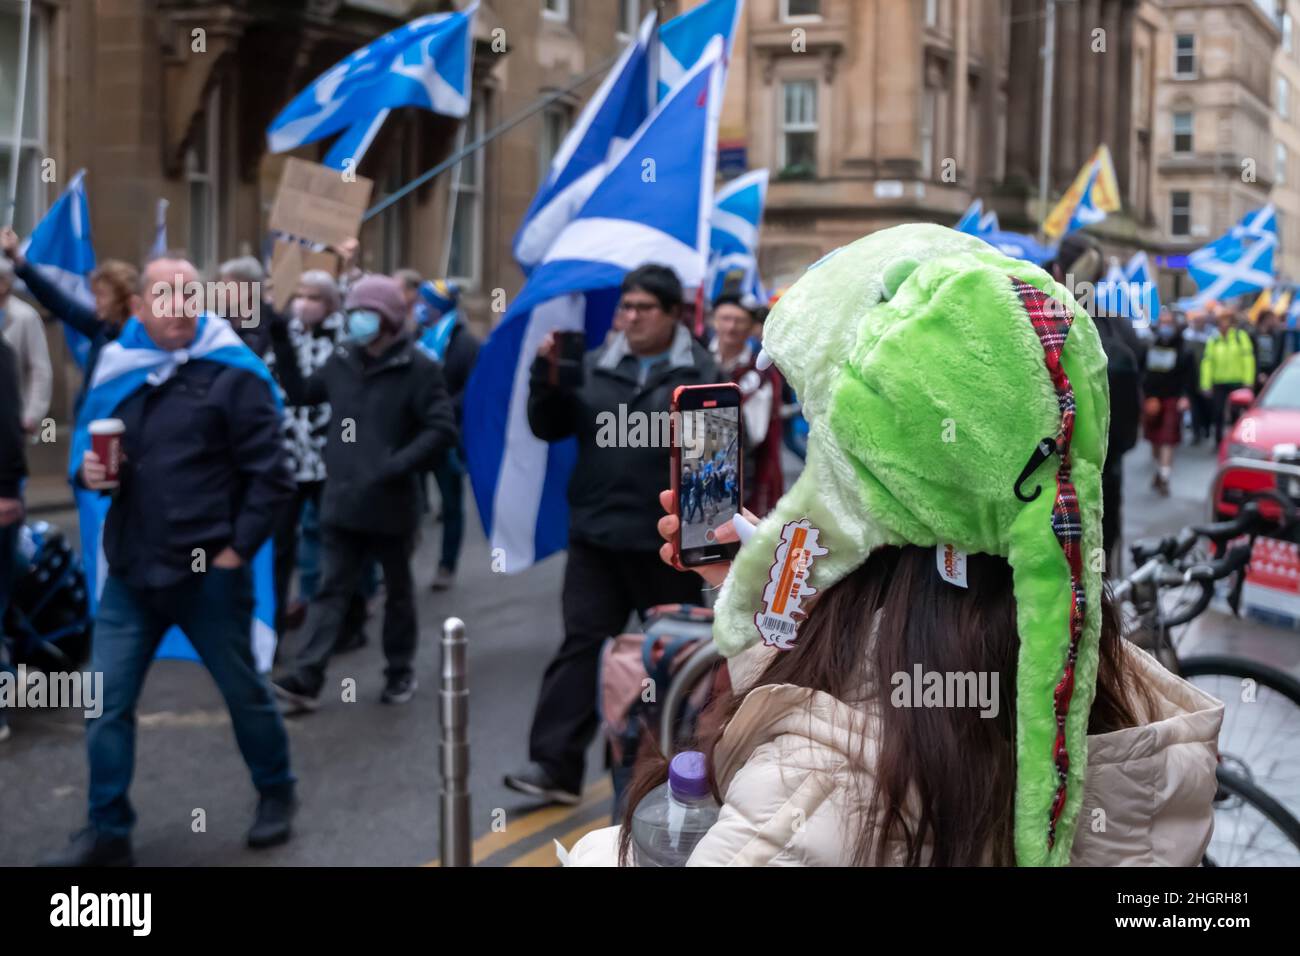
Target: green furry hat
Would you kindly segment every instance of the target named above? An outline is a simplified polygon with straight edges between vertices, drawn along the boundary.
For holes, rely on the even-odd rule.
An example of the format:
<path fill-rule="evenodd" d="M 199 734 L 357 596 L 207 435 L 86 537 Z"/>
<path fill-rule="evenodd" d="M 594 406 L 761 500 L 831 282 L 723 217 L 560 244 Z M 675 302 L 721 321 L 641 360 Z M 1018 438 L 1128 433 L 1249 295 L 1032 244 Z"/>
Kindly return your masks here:
<path fill-rule="evenodd" d="M 1015 851 L 1020 865 L 1067 864 L 1083 793 L 1088 716 L 1095 690 L 1101 595 L 1101 489 L 1109 409 L 1105 359 L 1095 327 L 1064 287 L 1035 265 L 1008 258 L 977 238 L 934 225 L 916 224 L 880 231 L 834 252 L 804 274 L 780 300 L 764 325 L 763 348 L 798 392 L 810 429 L 805 471 L 739 551 L 716 604 L 715 642 L 728 657 L 763 639 L 757 622 L 773 590 L 767 583 L 786 524 L 804 519 L 819 533 L 805 593 L 833 586 L 883 545 L 952 546 L 963 551 L 1004 556 L 1012 568 L 1020 644 L 1017 679 Z"/>

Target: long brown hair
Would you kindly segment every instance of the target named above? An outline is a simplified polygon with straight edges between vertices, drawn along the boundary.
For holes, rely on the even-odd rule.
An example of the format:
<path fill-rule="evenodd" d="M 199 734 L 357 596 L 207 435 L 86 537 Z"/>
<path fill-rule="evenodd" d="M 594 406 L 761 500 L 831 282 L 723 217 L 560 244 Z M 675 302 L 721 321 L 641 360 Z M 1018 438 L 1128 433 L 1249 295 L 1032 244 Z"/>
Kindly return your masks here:
<path fill-rule="evenodd" d="M 875 780 L 871 793 L 855 794 L 867 825 L 855 835 L 852 858 L 856 865 L 885 865 L 898 847 L 907 866 L 1012 865 L 1015 780 L 1015 680 L 1019 642 L 1010 565 L 1000 557 L 971 553 L 967 563 L 967 589 L 950 585 L 936 575 L 933 549 L 908 546 L 878 548 L 862 566 L 822 594 L 803 623 L 794 650 L 776 655 L 754 685 L 789 684 L 826 693 L 841 701 L 860 704 L 865 690 L 877 698 L 878 731 L 869 776 Z M 1151 690 L 1126 668 L 1118 614 L 1106 591 L 1103 595 L 1097 688 L 1087 732 L 1097 734 L 1134 726 L 1151 708 Z M 927 672 L 998 674 L 998 716 L 982 718 L 979 708 L 882 706 L 890 690 L 884 675 L 910 674 L 917 663 Z M 644 751 L 628 790 L 620 847 L 620 864 L 628 865 L 633 810 L 644 796 L 666 778 L 666 761 L 651 745 Z M 707 755 L 715 797 L 721 801 L 714 769 L 713 750 L 744 697 L 738 694 L 715 697 L 701 716 L 696 747 Z M 868 766 L 860 751 L 857 766 Z"/>

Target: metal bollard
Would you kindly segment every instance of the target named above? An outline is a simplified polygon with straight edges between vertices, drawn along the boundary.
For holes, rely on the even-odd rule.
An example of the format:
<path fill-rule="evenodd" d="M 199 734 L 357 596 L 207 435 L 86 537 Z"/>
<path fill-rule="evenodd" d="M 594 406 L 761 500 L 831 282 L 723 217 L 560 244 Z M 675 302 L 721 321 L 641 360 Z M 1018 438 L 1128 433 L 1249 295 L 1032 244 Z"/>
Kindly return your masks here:
<path fill-rule="evenodd" d="M 467 647 L 464 622 L 458 618 L 448 617 L 443 624 L 441 652 L 440 722 L 441 726 L 440 751 L 441 791 L 440 799 L 441 825 L 441 866 L 471 867 L 470 801 L 468 787 L 469 759 L 468 726 Z"/>

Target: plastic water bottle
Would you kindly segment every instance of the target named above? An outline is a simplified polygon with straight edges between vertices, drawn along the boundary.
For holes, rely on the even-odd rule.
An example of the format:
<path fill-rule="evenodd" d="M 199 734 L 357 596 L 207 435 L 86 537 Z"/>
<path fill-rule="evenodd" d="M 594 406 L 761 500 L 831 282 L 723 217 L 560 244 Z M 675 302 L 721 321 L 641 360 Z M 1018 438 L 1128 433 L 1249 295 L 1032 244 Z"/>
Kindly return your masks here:
<path fill-rule="evenodd" d="M 632 827 L 635 864 L 641 867 L 683 867 L 704 834 L 717 820 L 719 809 L 709 790 L 705 757 L 699 751 L 686 751 L 676 755 L 670 762 L 668 782 L 654 789 L 640 802 L 633 814 Z"/>

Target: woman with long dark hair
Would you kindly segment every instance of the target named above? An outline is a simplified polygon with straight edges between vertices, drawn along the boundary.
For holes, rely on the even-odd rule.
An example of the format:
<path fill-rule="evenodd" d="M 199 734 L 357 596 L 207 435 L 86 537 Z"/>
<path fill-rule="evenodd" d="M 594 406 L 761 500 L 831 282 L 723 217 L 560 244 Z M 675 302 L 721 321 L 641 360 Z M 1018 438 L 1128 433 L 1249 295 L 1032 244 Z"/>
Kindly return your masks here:
<path fill-rule="evenodd" d="M 720 586 L 713 639 L 726 658 L 731 690 L 715 698 L 700 719 L 697 749 L 704 751 L 720 815 L 690 855 L 688 865 L 1188 865 L 1198 863 L 1211 834 L 1217 735 L 1223 707 L 1124 641 L 1102 581 L 1101 485 L 1108 417 L 1105 356 L 1091 321 L 1063 287 L 1032 265 L 1008 259 L 975 238 L 919 224 L 887 230 L 849 245 L 811 270 L 784 297 L 765 327 L 764 349 L 803 397 L 811 428 L 806 471 L 757 527 L 738 522 L 743 543 L 732 565 L 704 568 L 705 580 Z M 588 834 L 571 852 L 571 865 L 635 864 L 629 824 L 638 802 L 666 777 L 663 757 L 645 753 L 628 792 L 625 825 Z M 658 525 L 665 539 L 678 530 L 675 514 Z"/>

